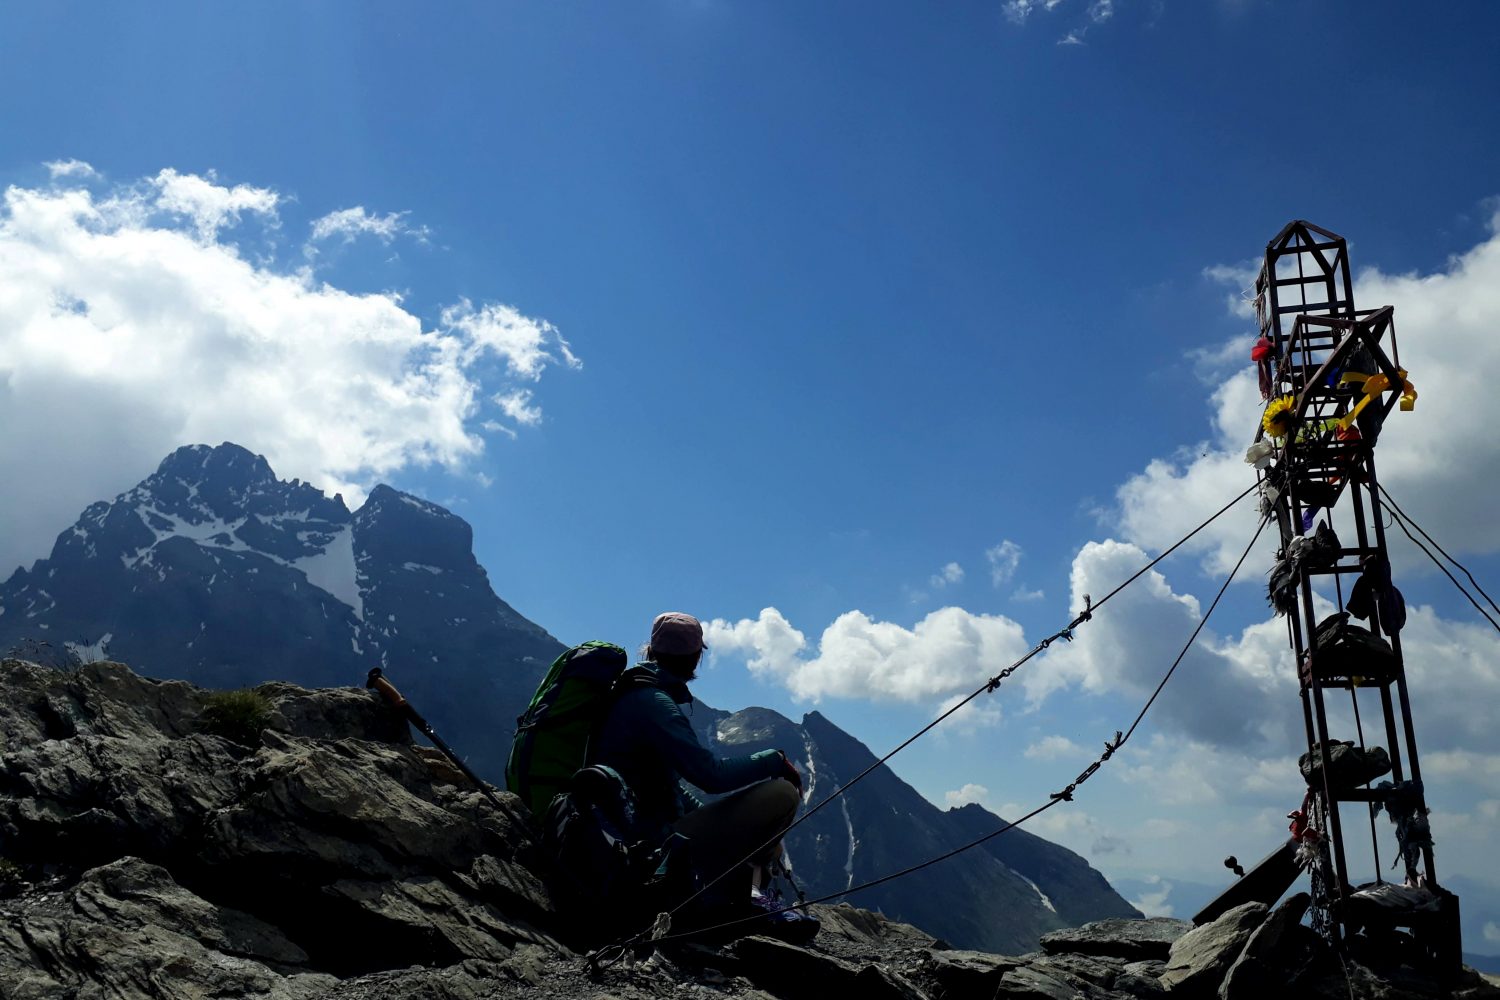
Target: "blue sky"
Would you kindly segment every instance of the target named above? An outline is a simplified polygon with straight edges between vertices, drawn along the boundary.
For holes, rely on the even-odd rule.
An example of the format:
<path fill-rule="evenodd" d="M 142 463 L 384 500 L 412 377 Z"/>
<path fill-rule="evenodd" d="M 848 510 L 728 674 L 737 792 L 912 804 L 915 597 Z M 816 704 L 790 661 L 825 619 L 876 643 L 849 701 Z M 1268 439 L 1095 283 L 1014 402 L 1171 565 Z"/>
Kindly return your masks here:
<path fill-rule="evenodd" d="M 28 312 L 0 295 L 0 473 L 31 483 L 3 500 L 5 568 L 40 556 L 86 502 L 128 488 L 178 444 L 229 439 L 266 454 L 277 471 L 355 496 L 380 480 L 445 503 L 474 524 L 477 552 L 501 596 L 562 639 L 639 642 L 652 614 L 672 607 L 717 620 L 718 655 L 697 689 L 710 704 L 822 711 L 880 752 L 1072 615 L 1074 581 L 1096 593 L 1252 481 L 1238 457 L 1259 416 L 1243 395 L 1251 322 L 1232 307 L 1258 252 L 1289 218 L 1307 218 L 1350 237 L 1361 306 L 1392 303 L 1422 400 L 1382 441 L 1392 493 L 1484 580 L 1500 581 L 1500 533 L 1487 515 L 1500 464 L 1488 427 L 1500 408 L 1475 374 L 1497 363 L 1500 155 L 1494 5 L 1079 0 L 940 5 L 681 2 L 603 5 L 203 4 L 10 6 L 0 16 L 0 181 L 11 189 L 0 222 L 0 269 L 14 288 L 54 281 L 57 301 L 115 304 Z M 1047 830 L 1113 875 L 1213 879 L 1223 854 L 1268 850 L 1296 799 L 1296 703 L 1259 588 L 1271 556 L 1261 551 L 1213 623 L 1199 681 L 1136 738 L 1143 745 Z M 1110 632 L 1033 665 L 1035 677 L 897 758 L 897 771 L 941 805 L 951 792 L 1018 813 L 1070 779 L 1135 712 L 1164 648 L 1181 642 L 1254 523 L 1243 512 L 1205 545 L 1166 564 L 1156 591 Z M 1433 793 L 1440 863 L 1494 882 L 1486 846 L 1500 833 L 1500 741 L 1480 735 L 1473 697 L 1497 695 L 1493 632 L 1413 558 L 1400 557 L 1397 582 L 1427 612 L 1433 668 L 1414 676 L 1418 735 L 1447 766 Z M 1206 733 L 1225 705 L 1244 710 L 1240 737 Z"/>

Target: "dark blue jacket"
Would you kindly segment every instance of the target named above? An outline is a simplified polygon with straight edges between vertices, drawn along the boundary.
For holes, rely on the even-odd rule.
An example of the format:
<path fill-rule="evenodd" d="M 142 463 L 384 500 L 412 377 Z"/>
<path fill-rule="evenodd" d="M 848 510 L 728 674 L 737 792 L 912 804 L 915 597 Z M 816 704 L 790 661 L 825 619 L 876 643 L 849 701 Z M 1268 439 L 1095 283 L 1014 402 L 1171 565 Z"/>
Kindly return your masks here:
<path fill-rule="evenodd" d="M 709 794 L 724 793 L 783 773 L 782 753 L 771 748 L 743 756 L 721 757 L 703 747 L 680 707 L 693 700 L 683 680 L 649 662 L 639 665 L 655 672 L 656 684 L 635 684 L 616 700 L 590 751 L 590 762 L 615 768 L 636 795 L 641 836 L 664 837 L 672 823 L 699 803 L 679 784 L 683 780 Z"/>

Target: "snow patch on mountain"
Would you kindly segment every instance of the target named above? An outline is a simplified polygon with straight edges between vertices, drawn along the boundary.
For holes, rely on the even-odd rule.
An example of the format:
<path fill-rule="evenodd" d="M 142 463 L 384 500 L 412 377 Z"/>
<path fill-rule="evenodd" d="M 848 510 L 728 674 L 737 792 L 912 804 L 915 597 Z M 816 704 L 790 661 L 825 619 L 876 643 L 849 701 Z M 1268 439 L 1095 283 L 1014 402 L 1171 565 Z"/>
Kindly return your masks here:
<path fill-rule="evenodd" d="M 249 551 L 249 546 L 234 533 L 248 520 L 242 517 L 231 521 L 226 521 L 198 509 L 206 515 L 202 521 L 190 521 L 174 513 L 162 511 L 152 504 L 142 503 L 134 508 L 134 512 L 155 536 L 153 543 L 130 554 L 122 554 L 121 559 L 126 568 L 132 568 L 144 558 L 149 563 L 149 553 L 161 542 L 174 537 L 186 537 L 201 546 L 237 551 Z"/>
<path fill-rule="evenodd" d="M 816 785 L 817 775 L 816 767 L 814 763 L 813 743 L 811 737 L 804 733 L 803 742 L 806 755 L 803 763 L 806 774 L 805 785 L 802 796 L 804 805 L 810 801 Z"/>
<path fill-rule="evenodd" d="M 457 517 L 446 509 L 438 505 L 399 491 L 395 491 L 397 496 L 405 503 L 431 516 L 452 519 Z"/>
<path fill-rule="evenodd" d="M 1018 872 L 1016 874 L 1032 888 L 1040 899 L 1045 908 L 1055 913 L 1057 912 L 1056 908 L 1050 899 L 1040 888 L 1035 882 Z"/>
<path fill-rule="evenodd" d="M 310 584 L 328 593 L 336 599 L 352 608 L 356 617 L 363 621 L 363 594 L 357 583 L 357 578 L 352 525 L 346 525 L 317 553 L 293 561 L 290 565 L 304 573 Z"/>
<path fill-rule="evenodd" d="M 92 643 L 65 641 L 64 646 L 83 664 L 106 661 L 110 659 L 107 650 L 108 643 L 113 638 L 113 634 L 107 632 L 96 641 Z"/>
<path fill-rule="evenodd" d="M 846 827 L 849 848 L 844 868 L 847 878 L 846 889 L 852 888 L 854 880 L 854 865 L 856 850 L 859 842 L 855 835 L 854 828 L 848 805 L 848 800 L 846 796 L 839 799 Z"/>

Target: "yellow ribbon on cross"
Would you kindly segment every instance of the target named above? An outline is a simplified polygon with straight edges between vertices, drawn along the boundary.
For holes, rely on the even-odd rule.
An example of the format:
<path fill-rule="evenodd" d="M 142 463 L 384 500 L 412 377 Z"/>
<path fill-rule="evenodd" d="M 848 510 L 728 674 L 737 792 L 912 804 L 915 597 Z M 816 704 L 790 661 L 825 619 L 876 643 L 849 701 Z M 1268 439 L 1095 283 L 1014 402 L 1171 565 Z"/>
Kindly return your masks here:
<path fill-rule="evenodd" d="M 1362 397 L 1350 412 L 1338 421 L 1338 426 L 1342 429 L 1349 429 L 1362 410 L 1373 400 L 1377 399 L 1381 393 L 1395 389 L 1388 376 L 1383 373 L 1368 374 L 1353 372 L 1345 372 L 1340 379 L 1341 384 L 1362 384 L 1364 393 Z M 1401 397 L 1399 407 L 1403 411 L 1411 412 L 1414 408 L 1418 392 L 1407 379 L 1407 370 L 1397 369 L 1400 380 Z"/>

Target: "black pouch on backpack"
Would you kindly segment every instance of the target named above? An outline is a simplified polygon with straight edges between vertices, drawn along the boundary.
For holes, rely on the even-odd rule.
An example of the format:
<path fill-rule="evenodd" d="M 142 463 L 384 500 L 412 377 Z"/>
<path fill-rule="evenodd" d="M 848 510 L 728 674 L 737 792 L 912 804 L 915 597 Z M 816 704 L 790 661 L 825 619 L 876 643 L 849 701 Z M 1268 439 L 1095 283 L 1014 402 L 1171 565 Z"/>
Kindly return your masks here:
<path fill-rule="evenodd" d="M 638 920 L 635 904 L 638 891 L 650 873 L 651 850 L 637 835 L 634 795 L 619 774 L 611 768 L 595 764 L 576 771 L 565 790 L 553 798 L 542 821 L 543 844 L 556 862 L 554 885 L 561 906 L 584 930 L 605 931 L 611 926 Z"/>

